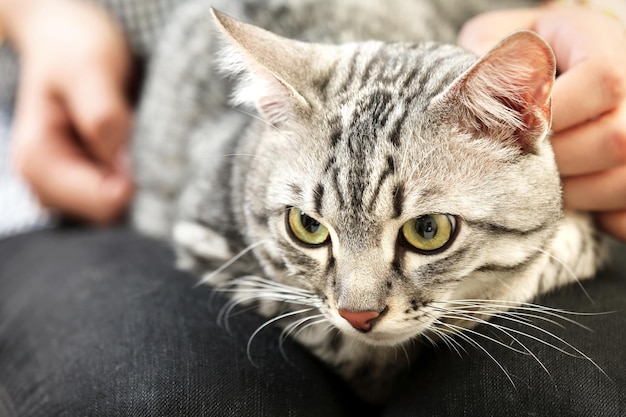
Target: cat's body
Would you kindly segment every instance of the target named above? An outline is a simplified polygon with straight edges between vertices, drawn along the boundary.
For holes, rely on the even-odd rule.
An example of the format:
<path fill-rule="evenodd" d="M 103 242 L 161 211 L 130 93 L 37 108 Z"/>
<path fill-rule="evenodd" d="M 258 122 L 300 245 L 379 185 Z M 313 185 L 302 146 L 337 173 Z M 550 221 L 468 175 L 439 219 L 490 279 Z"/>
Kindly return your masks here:
<path fill-rule="evenodd" d="M 550 93 L 555 68 L 550 49 L 529 32 L 514 35 L 481 60 L 457 47 L 420 41 L 427 38 L 452 42 L 463 18 L 456 17 L 434 26 L 391 24 L 381 17 L 403 8 L 383 2 L 341 2 L 352 15 L 296 23 L 302 39 L 342 42 L 360 38 L 405 39 L 406 43 L 365 42 L 326 46 L 289 41 L 218 15 L 219 25 L 232 44 L 221 64 L 228 72 L 246 75 L 236 101 L 257 106 L 259 117 L 224 107 L 229 83 L 204 85 L 202 103 L 207 111 L 186 122 L 191 128 L 168 143 L 162 135 L 150 136 L 150 125 L 165 122 L 150 119 L 150 101 L 146 101 L 140 123 L 136 154 L 140 188 L 133 216 L 139 228 L 149 233 L 174 238 L 181 266 L 230 291 L 236 302 L 258 302 L 259 312 L 270 318 L 285 314 L 278 324 L 363 391 L 378 392 L 409 357 L 416 337 L 440 339 L 568 282 L 593 276 L 601 260 L 601 243 L 588 215 L 562 212 L 559 178 L 549 141 Z M 263 8 L 249 10 L 263 24 Z M 367 30 L 367 15 L 380 17 Z"/>

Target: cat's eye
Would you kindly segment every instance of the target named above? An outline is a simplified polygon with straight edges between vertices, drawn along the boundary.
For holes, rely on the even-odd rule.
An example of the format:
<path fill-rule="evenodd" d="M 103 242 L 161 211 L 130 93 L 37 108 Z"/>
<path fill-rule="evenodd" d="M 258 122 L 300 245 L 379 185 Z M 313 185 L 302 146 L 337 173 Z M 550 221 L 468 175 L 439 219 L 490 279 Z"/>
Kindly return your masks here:
<path fill-rule="evenodd" d="M 456 230 L 456 220 L 454 216 L 443 214 L 428 214 L 410 220 L 403 225 L 401 231 L 404 240 L 411 246 L 418 251 L 424 253 L 431 253 L 443 249 L 447 244 L 451 242 Z"/>
<path fill-rule="evenodd" d="M 296 207 L 289 208 L 288 217 L 288 225 L 292 235 L 299 241 L 308 245 L 317 246 L 326 243 L 329 238 L 329 232 L 327 228 L 323 226 L 320 222 L 311 217 Z"/>

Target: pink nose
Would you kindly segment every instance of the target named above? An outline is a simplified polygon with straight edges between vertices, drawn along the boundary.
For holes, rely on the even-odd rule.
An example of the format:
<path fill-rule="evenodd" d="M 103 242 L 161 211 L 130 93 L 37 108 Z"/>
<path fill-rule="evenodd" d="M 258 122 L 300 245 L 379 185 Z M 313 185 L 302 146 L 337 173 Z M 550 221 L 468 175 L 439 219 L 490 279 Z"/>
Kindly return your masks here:
<path fill-rule="evenodd" d="M 351 311 L 340 309 L 338 311 L 340 315 L 352 325 L 352 327 L 358 330 L 366 332 L 371 330 L 372 325 L 372 321 L 379 317 L 380 313 L 375 311 Z"/>

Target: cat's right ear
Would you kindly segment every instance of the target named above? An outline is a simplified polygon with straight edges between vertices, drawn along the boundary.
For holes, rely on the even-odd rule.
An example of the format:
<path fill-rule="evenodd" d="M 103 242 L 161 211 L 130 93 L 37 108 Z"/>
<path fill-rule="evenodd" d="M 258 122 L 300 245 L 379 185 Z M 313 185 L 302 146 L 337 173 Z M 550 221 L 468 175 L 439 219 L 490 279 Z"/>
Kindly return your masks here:
<path fill-rule="evenodd" d="M 317 50 L 314 45 L 287 39 L 252 25 L 246 24 L 212 9 L 212 13 L 218 27 L 225 36 L 229 46 L 223 50 L 220 65 L 223 71 L 241 77 L 233 98 L 234 104 L 254 105 L 262 117 L 270 123 L 279 124 L 298 114 L 309 110 L 311 103 L 307 80 L 311 78 L 317 54 Z"/>
<path fill-rule="evenodd" d="M 439 104 L 447 108 L 445 113 L 458 115 L 461 122 L 472 134 L 491 138 L 515 146 L 525 153 L 534 153 L 537 148 L 537 142 L 547 134 L 551 123 L 551 94 L 556 68 L 555 58 L 549 45 L 533 31 L 519 31 L 506 38 L 481 58 L 446 90 L 439 99 Z"/>

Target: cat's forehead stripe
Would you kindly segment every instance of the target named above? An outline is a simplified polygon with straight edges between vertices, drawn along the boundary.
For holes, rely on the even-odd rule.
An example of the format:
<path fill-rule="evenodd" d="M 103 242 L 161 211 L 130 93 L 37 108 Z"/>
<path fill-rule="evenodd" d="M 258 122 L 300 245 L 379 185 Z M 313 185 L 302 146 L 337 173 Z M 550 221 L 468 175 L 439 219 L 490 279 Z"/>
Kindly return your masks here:
<path fill-rule="evenodd" d="M 396 148 L 400 146 L 401 139 L 401 135 L 402 127 L 406 120 L 408 116 L 408 106 L 404 106 L 404 109 L 401 115 L 395 121 L 389 133 L 388 137 L 388 141 Z"/>
<path fill-rule="evenodd" d="M 357 49 L 351 58 L 349 63 L 348 68 L 345 79 L 340 82 L 338 87 L 337 92 L 339 96 L 345 95 L 347 98 L 347 94 L 351 86 L 355 81 L 359 77 L 355 77 L 357 70 L 358 63 L 360 55 L 360 51 Z"/>
<path fill-rule="evenodd" d="M 482 265 L 475 270 L 477 272 L 486 272 L 509 273 L 517 273 L 521 272 L 531 266 L 544 252 L 542 250 L 533 252 L 525 259 L 512 265 L 496 264 L 495 263 Z"/>
<path fill-rule="evenodd" d="M 474 220 L 466 220 L 466 222 L 470 227 L 487 232 L 487 233 L 503 235 L 511 235 L 526 236 L 544 231 L 547 226 L 553 223 L 551 219 L 548 219 L 547 221 L 539 225 L 524 229 L 514 228 L 508 227 L 494 222 Z"/>
<path fill-rule="evenodd" d="M 403 211 L 403 206 L 405 197 L 404 193 L 405 187 L 403 183 L 395 185 L 393 192 L 393 207 L 394 211 L 393 216 L 394 218 L 398 218 L 402 215 Z"/>
<path fill-rule="evenodd" d="M 338 167 L 335 167 L 332 171 L 331 177 L 333 182 L 333 188 L 335 191 L 337 197 L 338 203 L 340 209 L 344 209 L 345 207 L 345 201 L 342 194 L 340 185 L 339 180 L 340 171 Z"/>
<path fill-rule="evenodd" d="M 408 45 L 404 44 L 378 45 L 375 52 L 356 50 L 347 64 L 348 68 L 345 72 L 347 76 L 341 80 L 336 88 L 336 96 L 340 98 L 339 103 L 344 104 L 350 101 L 355 91 L 368 89 L 374 86 L 383 86 L 393 87 L 400 97 L 421 96 L 421 102 L 425 104 L 436 95 L 459 74 L 460 69 L 455 64 L 459 60 L 458 51 L 435 43 L 430 44 Z M 426 91 L 422 91 L 429 80 L 434 80 Z M 356 80 L 360 80 L 358 88 L 355 87 Z M 449 70 L 443 71 L 444 67 Z"/>
<path fill-rule="evenodd" d="M 381 45 L 374 54 L 369 57 L 365 64 L 361 77 L 361 89 L 370 81 L 375 64 L 376 66 L 381 60 L 381 53 L 385 50 Z M 380 72 L 377 72 L 376 75 L 380 75 Z"/>
<path fill-rule="evenodd" d="M 293 195 L 292 196 L 293 199 L 298 200 L 302 199 L 303 195 L 303 191 L 301 187 L 299 185 L 291 183 L 292 184 L 288 184 L 289 189 Z"/>
<path fill-rule="evenodd" d="M 472 256 L 473 252 L 470 247 L 464 246 L 460 246 L 456 251 L 449 253 L 446 257 L 439 259 L 435 262 L 430 262 L 422 266 L 418 269 L 416 274 L 418 275 L 430 277 L 430 281 L 435 285 L 451 283 L 462 280 L 464 276 L 456 273 L 464 268 L 464 260 Z"/>
<path fill-rule="evenodd" d="M 395 167 L 392 155 L 387 155 L 387 166 L 385 170 L 381 173 L 374 189 L 374 191 L 368 206 L 369 211 L 372 211 L 376 205 L 383 185 L 386 180 L 395 172 Z"/>
<path fill-rule="evenodd" d="M 322 213 L 323 201 L 325 189 L 323 184 L 322 183 L 318 183 L 314 190 L 314 205 L 316 213 L 320 214 Z"/>

